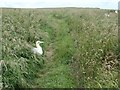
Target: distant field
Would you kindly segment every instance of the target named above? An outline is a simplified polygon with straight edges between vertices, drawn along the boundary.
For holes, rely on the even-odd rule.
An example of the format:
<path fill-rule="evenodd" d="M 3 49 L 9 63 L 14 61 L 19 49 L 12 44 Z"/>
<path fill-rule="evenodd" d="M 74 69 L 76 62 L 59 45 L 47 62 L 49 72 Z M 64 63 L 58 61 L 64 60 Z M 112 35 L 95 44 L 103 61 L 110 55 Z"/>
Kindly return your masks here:
<path fill-rule="evenodd" d="M 2 81 L 3 87 L 21 88 L 25 88 L 29 87 L 34 88 L 77 88 L 75 87 L 82 88 L 118 88 L 118 47 L 118 17 L 114 10 L 92 9 L 68 8 L 62 8 L 60 9 L 2 9 L 2 37 L 0 40 L 2 40 L 2 62 L 1 60 L 2 68 Z M 35 55 L 31 52 L 31 48 L 35 47 L 35 42 L 38 40 L 44 41 L 44 44 L 40 45 L 43 47 L 44 53 L 42 56 Z M 109 13 L 109 17 L 105 16 L 105 13 Z"/>

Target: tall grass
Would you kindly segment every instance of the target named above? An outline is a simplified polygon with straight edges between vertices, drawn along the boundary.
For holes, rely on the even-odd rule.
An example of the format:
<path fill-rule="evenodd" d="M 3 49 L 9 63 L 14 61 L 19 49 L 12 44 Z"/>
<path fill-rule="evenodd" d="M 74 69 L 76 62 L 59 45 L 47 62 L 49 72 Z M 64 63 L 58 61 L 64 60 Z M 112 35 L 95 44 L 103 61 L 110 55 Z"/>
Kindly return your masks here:
<path fill-rule="evenodd" d="M 96 9 L 71 9 L 67 8 L 65 9 L 2 9 L 2 40 L 3 38 L 2 45 L 2 60 L 4 60 L 5 65 L 3 65 L 3 79 L 2 79 L 4 87 L 35 87 L 36 85 L 35 79 L 37 78 L 38 87 L 77 87 L 100 88 L 112 88 L 118 87 L 118 77 L 117 79 L 118 72 L 118 68 L 117 70 L 118 64 L 117 55 L 118 51 L 117 30 L 117 19 L 116 14 L 112 12 L 110 17 L 105 17 L 104 13 L 108 11 L 104 10 Z M 33 47 L 36 40 L 41 40 L 46 43 L 42 46 L 44 51 L 44 55 L 42 56 L 33 55 L 30 50 Z M 50 69 L 52 70 L 51 74 L 45 75 L 45 78 L 41 77 L 40 79 L 38 74 L 41 74 L 50 71 L 40 72 L 40 71 Z M 65 75 L 60 75 L 59 71 Z M 48 47 L 52 44 L 52 48 Z M 49 53 L 53 53 L 50 57 Z M 53 76 L 58 75 L 58 78 Z M 50 49 L 52 52 L 48 53 Z M 59 81 L 60 78 L 64 80 Z M 58 83 L 55 82 L 57 79 Z M 66 83 L 61 83 L 64 81 Z M 46 63 L 50 63 L 49 65 Z"/>

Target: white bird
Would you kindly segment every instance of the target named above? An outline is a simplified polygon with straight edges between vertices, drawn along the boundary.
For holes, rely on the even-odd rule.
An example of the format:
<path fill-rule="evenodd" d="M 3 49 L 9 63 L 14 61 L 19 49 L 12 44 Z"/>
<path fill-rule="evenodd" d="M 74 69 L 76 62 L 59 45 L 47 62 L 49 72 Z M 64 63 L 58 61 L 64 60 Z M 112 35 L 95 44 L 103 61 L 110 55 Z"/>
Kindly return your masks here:
<path fill-rule="evenodd" d="M 105 16 L 107 17 L 111 16 L 109 14 L 105 13 Z"/>
<path fill-rule="evenodd" d="M 116 15 L 118 12 L 116 9 L 115 11 Z"/>
<path fill-rule="evenodd" d="M 36 48 L 33 48 L 32 50 L 34 54 L 42 55 L 43 53 L 42 47 L 38 44 L 45 43 L 41 41 L 36 41 Z"/>

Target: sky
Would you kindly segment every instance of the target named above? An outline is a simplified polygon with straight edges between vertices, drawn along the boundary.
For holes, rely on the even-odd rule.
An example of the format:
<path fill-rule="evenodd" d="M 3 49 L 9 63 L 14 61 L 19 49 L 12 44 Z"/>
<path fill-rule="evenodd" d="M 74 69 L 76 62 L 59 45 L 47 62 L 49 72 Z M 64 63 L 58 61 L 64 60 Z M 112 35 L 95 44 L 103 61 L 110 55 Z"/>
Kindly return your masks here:
<path fill-rule="evenodd" d="M 67 7 L 81 7 L 86 8 L 84 7 L 94 8 L 109 9 L 118 9 L 118 4 L 119 0 L 0 0 L 0 7 L 4 7 L 15 8 L 52 8 Z"/>

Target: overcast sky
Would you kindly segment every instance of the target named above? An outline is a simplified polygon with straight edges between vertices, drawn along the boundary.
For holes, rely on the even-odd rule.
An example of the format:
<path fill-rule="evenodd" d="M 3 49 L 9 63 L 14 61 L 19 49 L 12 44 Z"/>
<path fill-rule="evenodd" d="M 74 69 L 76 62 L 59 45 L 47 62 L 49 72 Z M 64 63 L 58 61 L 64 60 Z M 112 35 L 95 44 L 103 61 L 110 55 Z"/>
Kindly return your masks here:
<path fill-rule="evenodd" d="M 118 4 L 119 0 L 0 0 L 0 7 L 9 7 L 14 8 L 12 7 L 17 8 L 49 8 L 64 7 L 87 7 L 94 8 L 98 7 L 96 8 L 109 9 L 118 9 Z"/>

